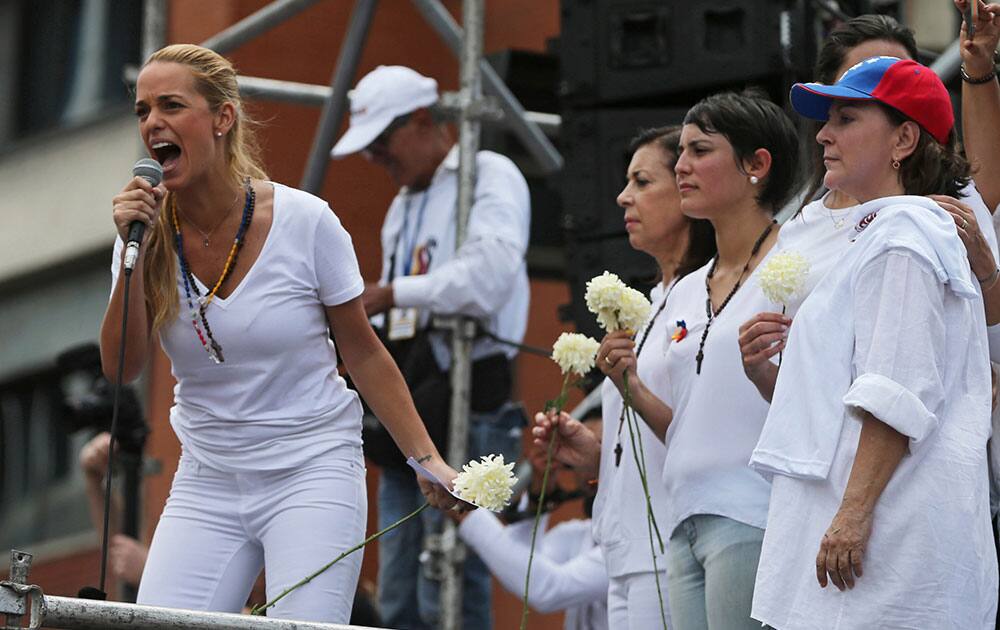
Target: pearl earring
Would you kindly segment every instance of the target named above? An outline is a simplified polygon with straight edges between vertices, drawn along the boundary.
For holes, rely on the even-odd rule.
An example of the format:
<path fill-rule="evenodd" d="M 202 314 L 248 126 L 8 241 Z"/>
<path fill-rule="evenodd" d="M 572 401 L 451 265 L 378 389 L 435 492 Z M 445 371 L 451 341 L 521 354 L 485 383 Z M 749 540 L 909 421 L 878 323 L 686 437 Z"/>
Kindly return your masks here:
<path fill-rule="evenodd" d="M 217 136 L 215 137 L 220 137 L 222 136 L 222 132 L 220 131 L 216 131 L 215 135 Z"/>
<path fill-rule="evenodd" d="M 755 185 L 759 183 L 759 178 L 756 176 L 751 176 L 750 175 L 749 180 L 752 185 Z"/>

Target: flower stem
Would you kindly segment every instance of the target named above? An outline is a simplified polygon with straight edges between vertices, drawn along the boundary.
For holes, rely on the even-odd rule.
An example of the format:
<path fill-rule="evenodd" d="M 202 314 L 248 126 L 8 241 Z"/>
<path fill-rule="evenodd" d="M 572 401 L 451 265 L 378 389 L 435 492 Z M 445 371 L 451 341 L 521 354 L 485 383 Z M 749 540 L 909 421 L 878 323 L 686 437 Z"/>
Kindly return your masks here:
<path fill-rule="evenodd" d="M 665 549 L 652 507 L 648 486 L 648 481 L 641 435 L 635 413 L 631 405 L 631 396 L 628 379 L 627 369 L 623 374 L 624 388 L 623 402 L 633 454 L 636 462 L 645 498 L 647 510 L 647 525 L 655 580 L 663 628 L 667 630 L 667 624 L 657 561 L 654 540 L 654 532 L 660 548 L 660 554 L 665 553 Z"/>
<path fill-rule="evenodd" d="M 525 582 L 520 630 L 526 630 L 529 611 L 529 589 L 531 570 L 537 535 L 545 500 L 546 491 L 550 472 L 555 440 L 558 433 L 558 428 L 553 426 L 547 447 L 546 460 L 532 532 Z M 571 374 L 567 374 L 563 382 L 560 394 L 556 400 L 553 408 L 557 418 L 565 404 L 569 382 Z"/>
<path fill-rule="evenodd" d="M 416 516 L 430 506 L 426 501 L 422 506 L 394 523 L 368 537 L 363 541 L 340 555 L 310 575 L 304 578 L 294 585 L 286 589 L 273 599 L 262 605 L 254 606 L 251 611 L 251 615 L 261 615 L 269 608 L 273 606 L 280 600 L 298 588 L 308 583 L 313 579 L 350 554 L 362 548 L 372 541 L 378 538 Z"/>
<path fill-rule="evenodd" d="M 648 479 L 641 434 L 638 430 L 638 421 L 635 416 L 637 415 L 632 405 L 631 395 L 627 371 L 623 375 L 623 409 L 629 421 L 628 425 L 630 438 L 632 442 L 633 454 L 636 461 L 641 482 L 646 496 L 647 512 L 652 521 L 661 552 L 665 554 L 665 547 L 652 509 L 648 486 Z M 635 444 L 638 439 L 638 448 Z M 636 428 L 633 429 L 633 422 Z"/>
<path fill-rule="evenodd" d="M 782 361 L 783 350 L 779 352 L 778 368 L 780 369 Z M 786 313 L 787 306 L 783 304 L 782 307 L 782 315 L 785 315 Z"/>

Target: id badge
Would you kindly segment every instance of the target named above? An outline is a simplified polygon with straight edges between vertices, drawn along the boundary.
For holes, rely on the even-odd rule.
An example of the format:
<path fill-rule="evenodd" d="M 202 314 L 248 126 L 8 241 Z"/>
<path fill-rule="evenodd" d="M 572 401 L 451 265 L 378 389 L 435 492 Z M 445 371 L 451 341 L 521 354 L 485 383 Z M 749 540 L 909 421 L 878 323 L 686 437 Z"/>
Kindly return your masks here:
<path fill-rule="evenodd" d="M 399 340 L 412 339 L 415 335 L 417 326 L 418 314 L 418 310 L 413 307 L 408 308 L 394 308 L 390 309 L 389 314 L 388 339 L 394 341 Z"/>

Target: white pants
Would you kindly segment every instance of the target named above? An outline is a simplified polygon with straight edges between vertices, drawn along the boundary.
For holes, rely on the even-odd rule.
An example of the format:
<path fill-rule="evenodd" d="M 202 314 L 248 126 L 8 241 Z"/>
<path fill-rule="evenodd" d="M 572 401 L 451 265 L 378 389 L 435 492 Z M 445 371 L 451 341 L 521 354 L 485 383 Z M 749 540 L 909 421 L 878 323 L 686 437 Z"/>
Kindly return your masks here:
<path fill-rule="evenodd" d="M 657 594 L 656 576 L 653 572 L 630 573 L 619 577 L 609 578 L 608 603 L 608 628 L 614 630 L 646 630 L 663 628 L 663 620 L 660 609 L 660 600 Z M 659 571 L 659 582 L 662 595 L 664 612 L 669 628 L 670 624 L 670 613 L 666 588 L 666 571 Z"/>
<path fill-rule="evenodd" d="M 226 473 L 211 468 L 183 454 L 169 496 L 154 535 L 137 596 L 139 604 L 223 612 L 240 612 L 262 567 L 265 571 L 268 601 L 364 539 L 367 511 L 365 473 L 360 447 L 346 446 L 330 452 L 322 461 L 300 469 L 237 473 Z M 361 549 L 348 556 L 309 583 L 295 590 L 267 611 L 268 617 L 347 624 L 363 557 Z"/>

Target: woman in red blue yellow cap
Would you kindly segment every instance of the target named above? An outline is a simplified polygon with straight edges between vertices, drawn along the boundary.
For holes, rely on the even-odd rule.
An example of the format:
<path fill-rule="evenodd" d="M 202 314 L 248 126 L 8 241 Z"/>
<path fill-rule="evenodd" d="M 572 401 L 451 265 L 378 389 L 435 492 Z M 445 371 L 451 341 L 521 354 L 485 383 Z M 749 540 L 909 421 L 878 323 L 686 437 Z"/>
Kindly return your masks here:
<path fill-rule="evenodd" d="M 969 179 L 969 166 L 957 149 L 950 97 L 934 72 L 912 60 L 874 56 L 849 69 L 835 85 L 797 84 L 792 88 L 791 103 L 801 115 L 826 122 L 816 137 L 824 149 L 825 185 L 861 201 L 852 214 L 847 252 L 803 303 L 792 326 L 767 420 L 750 465 L 773 479 L 771 501 L 754 594 L 752 617 L 780 630 L 831 628 L 993 628 L 997 603 L 997 569 L 988 505 L 986 443 L 990 430 L 990 377 L 983 304 L 952 216 L 924 194 L 956 195 Z"/>

